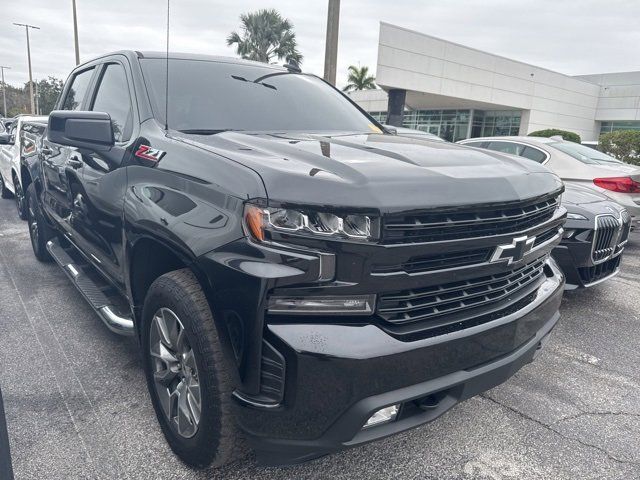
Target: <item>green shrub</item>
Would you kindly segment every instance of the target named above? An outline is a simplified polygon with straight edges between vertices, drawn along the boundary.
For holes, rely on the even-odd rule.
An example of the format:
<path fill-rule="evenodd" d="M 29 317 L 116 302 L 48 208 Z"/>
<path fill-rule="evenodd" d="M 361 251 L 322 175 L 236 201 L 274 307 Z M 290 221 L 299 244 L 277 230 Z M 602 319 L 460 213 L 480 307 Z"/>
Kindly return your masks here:
<path fill-rule="evenodd" d="M 640 166 L 640 131 L 634 130 L 619 130 L 608 133 L 602 134 L 599 139 L 599 150 L 612 156 L 622 161 Z"/>
<path fill-rule="evenodd" d="M 573 132 L 566 131 L 558 129 L 546 129 L 529 133 L 528 136 L 543 137 L 561 136 L 564 140 L 573 142 L 577 143 L 581 143 L 581 139 L 579 135 Z"/>

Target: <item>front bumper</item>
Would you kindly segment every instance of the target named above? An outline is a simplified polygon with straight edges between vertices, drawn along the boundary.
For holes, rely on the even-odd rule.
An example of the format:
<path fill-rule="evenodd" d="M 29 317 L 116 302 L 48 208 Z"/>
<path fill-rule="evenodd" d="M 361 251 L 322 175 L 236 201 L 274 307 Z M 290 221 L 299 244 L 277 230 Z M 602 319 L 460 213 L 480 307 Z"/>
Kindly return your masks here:
<path fill-rule="evenodd" d="M 550 267 L 551 272 L 538 289 L 535 300 L 522 309 L 499 319 L 447 334 L 409 342 L 396 339 L 375 325 L 365 324 L 269 323 L 266 327 L 266 339 L 282 353 L 287 363 L 285 401 L 275 408 L 260 408 L 238 399 L 237 417 L 240 425 L 262 464 L 276 465 L 297 463 L 346 448 L 369 442 L 434 420 L 456 404 L 503 382 L 534 357 L 559 318 L 558 310 L 564 285 L 564 276 L 554 267 Z M 379 409 L 394 404 L 402 404 L 397 421 L 366 429 L 362 428 L 370 416 Z M 425 404 L 425 399 L 430 408 L 419 408 L 418 403 Z"/>

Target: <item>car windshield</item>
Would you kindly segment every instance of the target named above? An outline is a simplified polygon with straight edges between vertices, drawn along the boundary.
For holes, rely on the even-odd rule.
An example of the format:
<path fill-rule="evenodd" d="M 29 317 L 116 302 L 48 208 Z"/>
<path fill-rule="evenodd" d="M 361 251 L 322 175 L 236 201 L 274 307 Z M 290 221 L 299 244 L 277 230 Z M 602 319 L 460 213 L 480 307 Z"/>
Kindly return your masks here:
<path fill-rule="evenodd" d="M 561 151 L 586 164 L 621 164 L 622 162 L 606 154 L 586 146 L 571 142 L 556 142 L 547 144 Z"/>
<path fill-rule="evenodd" d="M 381 132 L 371 120 L 339 93 L 317 77 L 285 71 L 268 66 L 211 61 L 171 59 L 169 63 L 169 86 L 168 123 L 170 128 L 188 133 L 203 134 L 213 134 L 229 130 L 282 132 L 286 131 L 325 132 Z M 166 59 L 140 59 L 144 76 L 152 100 L 155 117 L 164 124 L 166 81 Z"/>

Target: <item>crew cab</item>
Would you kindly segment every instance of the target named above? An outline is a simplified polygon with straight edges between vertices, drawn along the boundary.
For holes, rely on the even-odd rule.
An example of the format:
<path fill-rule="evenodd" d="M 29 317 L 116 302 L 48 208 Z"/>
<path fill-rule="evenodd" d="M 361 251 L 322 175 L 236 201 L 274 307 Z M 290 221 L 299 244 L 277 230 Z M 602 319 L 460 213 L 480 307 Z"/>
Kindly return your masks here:
<path fill-rule="evenodd" d="M 549 254 L 561 240 L 566 213 L 559 200 L 564 187 L 558 177 L 536 163 L 516 164 L 497 153 L 391 134 L 334 87 L 290 64 L 284 67 L 218 57 L 126 51 L 110 54 L 81 65 L 72 72 L 38 145 L 39 158 L 28 193 L 30 235 L 36 257 L 56 261 L 111 330 L 138 338 L 152 402 L 165 437 L 178 456 L 192 466 L 221 465 L 239 456 L 247 443 L 263 464 L 292 464 L 368 442 L 432 421 L 458 403 L 504 381 L 536 356 L 558 320 L 564 278 Z"/>

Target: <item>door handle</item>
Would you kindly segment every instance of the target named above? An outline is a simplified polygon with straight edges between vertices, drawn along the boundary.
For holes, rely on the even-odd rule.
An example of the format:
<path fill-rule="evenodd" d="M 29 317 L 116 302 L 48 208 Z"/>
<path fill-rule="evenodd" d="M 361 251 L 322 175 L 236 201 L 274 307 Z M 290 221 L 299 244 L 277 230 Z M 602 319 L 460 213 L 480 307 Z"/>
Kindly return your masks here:
<path fill-rule="evenodd" d="M 48 156 L 52 154 L 53 152 L 54 151 L 50 148 L 51 147 L 46 146 L 42 147 L 41 152 L 43 155 Z"/>
<path fill-rule="evenodd" d="M 71 167 L 75 169 L 78 169 L 82 167 L 83 166 L 83 162 L 80 160 L 72 158 L 71 158 L 67 160 L 67 164 Z"/>

